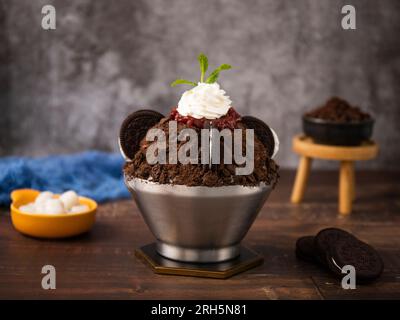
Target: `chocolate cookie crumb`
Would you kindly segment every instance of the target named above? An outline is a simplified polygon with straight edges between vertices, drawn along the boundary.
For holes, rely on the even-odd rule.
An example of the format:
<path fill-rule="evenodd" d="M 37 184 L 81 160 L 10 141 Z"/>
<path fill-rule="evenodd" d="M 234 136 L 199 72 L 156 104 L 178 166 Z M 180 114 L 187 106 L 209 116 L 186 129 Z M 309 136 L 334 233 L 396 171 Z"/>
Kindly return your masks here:
<path fill-rule="evenodd" d="M 316 118 L 331 121 L 337 123 L 347 123 L 358 122 L 366 120 L 371 119 L 370 113 L 363 112 L 360 108 L 355 106 L 351 106 L 346 100 L 336 97 L 332 97 L 323 105 L 305 114 L 306 117 Z"/>
<path fill-rule="evenodd" d="M 146 159 L 146 154 L 147 148 L 152 144 L 143 139 L 140 144 L 140 148 L 136 153 L 131 162 L 127 162 L 124 167 L 124 173 L 129 178 L 139 178 L 148 180 L 162 184 L 171 184 L 191 186 L 203 186 L 214 187 L 232 185 L 257 186 L 262 182 L 273 187 L 276 185 L 279 177 L 279 167 L 269 156 L 266 148 L 256 136 L 254 142 L 254 171 L 249 175 L 235 175 L 235 169 L 240 166 L 234 162 L 234 158 L 232 157 L 233 164 L 226 164 L 213 165 L 212 169 L 207 165 L 201 164 L 201 152 L 199 152 L 199 160 L 198 164 L 182 164 L 178 162 L 177 164 L 149 164 Z M 168 149 L 168 137 L 169 121 L 164 118 L 153 127 L 163 130 L 166 135 L 167 151 Z M 178 123 L 178 133 L 188 126 Z M 239 121 L 236 126 L 241 129 L 246 129 L 245 125 Z M 177 146 L 178 150 L 185 143 L 179 142 Z M 223 141 L 221 141 L 221 155 L 223 155 Z M 200 140 L 200 129 L 192 128 L 197 131 Z M 243 141 L 245 142 L 245 130 L 243 130 Z M 245 148 L 244 142 L 242 147 Z"/>

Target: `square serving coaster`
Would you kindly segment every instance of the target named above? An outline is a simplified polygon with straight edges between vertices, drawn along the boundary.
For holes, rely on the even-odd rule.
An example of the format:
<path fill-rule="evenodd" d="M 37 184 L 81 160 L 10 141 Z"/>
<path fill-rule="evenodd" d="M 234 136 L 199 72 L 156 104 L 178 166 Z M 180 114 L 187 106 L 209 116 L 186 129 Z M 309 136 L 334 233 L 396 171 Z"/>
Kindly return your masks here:
<path fill-rule="evenodd" d="M 225 279 L 255 267 L 263 263 L 264 260 L 262 256 L 247 247 L 241 246 L 239 257 L 225 262 L 217 263 L 197 263 L 199 264 L 181 262 L 168 259 L 163 257 L 156 252 L 156 243 L 152 243 L 135 250 L 135 255 L 151 267 L 154 273 L 161 274 L 212 278 Z"/>

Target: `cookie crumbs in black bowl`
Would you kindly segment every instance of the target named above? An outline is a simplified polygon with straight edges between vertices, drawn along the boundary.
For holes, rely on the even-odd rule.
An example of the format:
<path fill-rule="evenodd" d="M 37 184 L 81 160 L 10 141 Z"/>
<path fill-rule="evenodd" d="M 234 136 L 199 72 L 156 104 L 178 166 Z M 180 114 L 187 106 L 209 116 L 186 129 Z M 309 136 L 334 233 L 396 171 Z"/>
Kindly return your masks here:
<path fill-rule="evenodd" d="M 332 145 L 357 146 L 370 139 L 372 135 L 374 120 L 371 115 L 363 111 L 358 107 L 352 106 L 346 101 L 337 97 L 331 97 L 324 105 L 304 114 L 303 119 L 303 130 L 306 135 L 312 138 L 316 143 Z"/>

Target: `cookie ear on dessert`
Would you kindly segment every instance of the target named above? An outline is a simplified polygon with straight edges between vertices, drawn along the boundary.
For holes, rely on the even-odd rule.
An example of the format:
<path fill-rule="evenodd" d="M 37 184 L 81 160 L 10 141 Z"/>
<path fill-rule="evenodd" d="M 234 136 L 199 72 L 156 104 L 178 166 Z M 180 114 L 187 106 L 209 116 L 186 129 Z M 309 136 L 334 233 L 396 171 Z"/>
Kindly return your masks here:
<path fill-rule="evenodd" d="M 254 129 L 255 134 L 257 137 L 263 144 L 267 150 L 269 157 L 272 157 L 274 153 L 275 145 L 275 141 L 273 132 L 267 124 L 261 120 L 255 117 L 251 116 L 245 116 L 241 117 L 242 124 L 243 122 L 248 129 Z"/>
<path fill-rule="evenodd" d="M 136 153 L 140 147 L 140 142 L 146 135 L 147 131 L 161 120 L 165 116 L 160 113 L 156 111 L 152 110 L 139 110 L 127 116 L 123 122 L 120 128 L 119 141 L 121 152 L 124 157 L 128 159 L 133 159 Z"/>

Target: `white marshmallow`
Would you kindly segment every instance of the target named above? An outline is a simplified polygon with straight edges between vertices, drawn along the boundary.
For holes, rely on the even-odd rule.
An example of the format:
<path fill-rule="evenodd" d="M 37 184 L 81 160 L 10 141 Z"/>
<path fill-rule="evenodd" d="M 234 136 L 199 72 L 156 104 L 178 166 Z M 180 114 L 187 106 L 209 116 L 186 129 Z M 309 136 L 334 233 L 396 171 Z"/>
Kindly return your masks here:
<path fill-rule="evenodd" d="M 44 212 L 42 213 L 51 214 L 59 214 L 66 213 L 62 202 L 58 199 L 47 199 L 44 205 Z"/>
<path fill-rule="evenodd" d="M 35 213 L 36 211 L 35 204 L 33 203 L 28 203 L 30 204 L 20 206 L 19 209 L 21 211 L 25 213 Z"/>
<path fill-rule="evenodd" d="M 45 203 L 46 201 L 38 204 L 34 204 L 35 208 L 35 213 L 42 214 L 46 213 L 45 212 Z"/>
<path fill-rule="evenodd" d="M 69 190 L 61 195 L 59 199 L 61 200 L 64 206 L 65 210 L 69 210 L 74 206 L 79 205 L 79 199 L 77 194 L 75 191 Z"/>
<path fill-rule="evenodd" d="M 69 212 L 72 213 L 76 213 L 85 212 L 89 210 L 89 207 L 86 205 L 76 205 L 78 206 L 73 206 L 70 210 Z"/>
<path fill-rule="evenodd" d="M 49 191 L 42 192 L 36 197 L 35 201 L 19 207 L 19 210 L 26 213 L 51 214 L 57 214 L 78 213 L 88 211 L 89 207 L 86 205 L 79 205 L 79 196 L 75 191 L 69 190 L 61 195 L 59 198 L 55 198 L 53 193 Z"/>
<path fill-rule="evenodd" d="M 52 199 L 54 195 L 52 192 L 48 191 L 43 191 L 45 192 L 41 192 L 36 198 L 35 201 L 35 205 L 42 204 L 44 204 L 45 201 L 49 199 Z"/>

